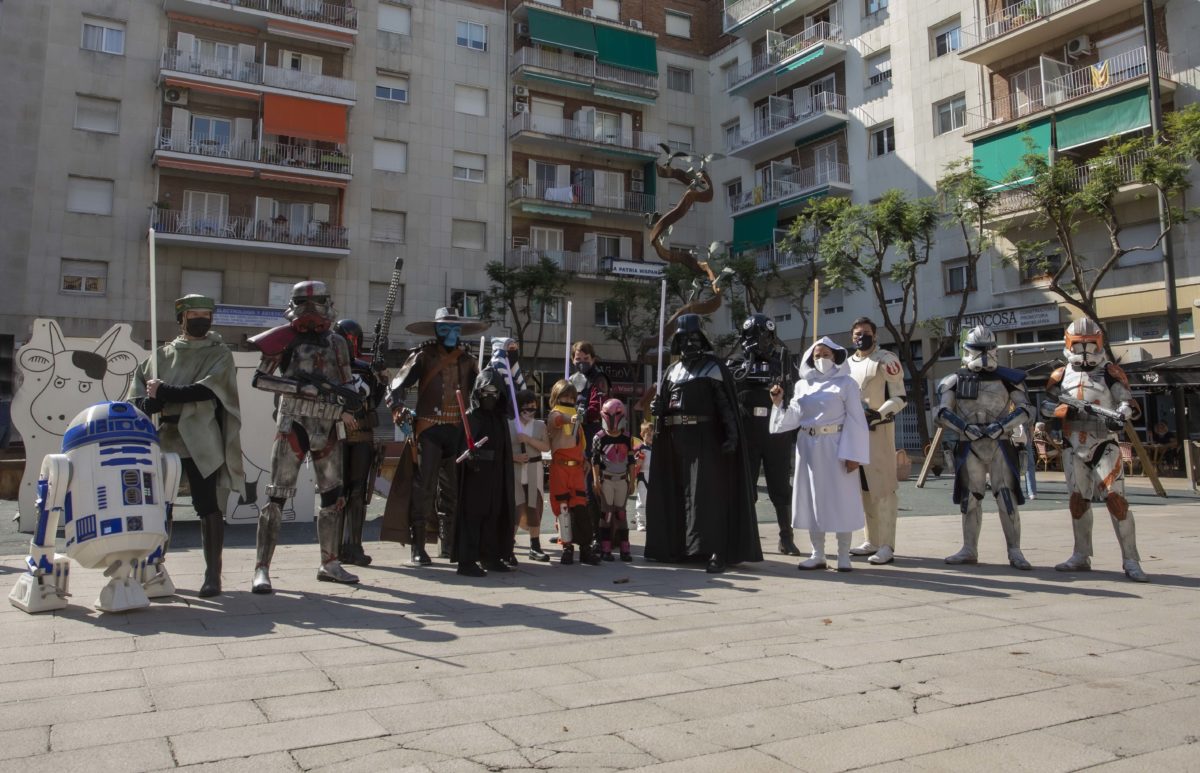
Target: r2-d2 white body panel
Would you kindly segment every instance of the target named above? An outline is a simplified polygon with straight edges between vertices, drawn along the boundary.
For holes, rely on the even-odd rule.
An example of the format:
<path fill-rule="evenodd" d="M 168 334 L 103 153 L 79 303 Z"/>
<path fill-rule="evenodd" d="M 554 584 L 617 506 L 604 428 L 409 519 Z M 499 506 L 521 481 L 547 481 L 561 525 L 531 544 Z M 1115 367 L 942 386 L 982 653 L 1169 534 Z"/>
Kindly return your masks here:
<path fill-rule="evenodd" d="M 63 438 L 62 453 L 45 456 L 38 484 L 38 521 L 26 567 L 10 595 L 11 603 L 29 613 L 64 608 L 69 590 L 69 558 L 90 569 L 104 569 L 111 579 L 94 605 L 102 611 L 120 611 L 149 605 L 145 584 L 156 597 L 170 584 L 160 564 L 168 535 L 168 513 L 177 493 L 181 467 L 177 454 L 160 452 L 157 433 L 151 420 L 129 403 L 115 402 L 92 406 L 74 417 Z M 65 556 L 55 553 L 56 532 L 60 521 L 65 529 Z"/>

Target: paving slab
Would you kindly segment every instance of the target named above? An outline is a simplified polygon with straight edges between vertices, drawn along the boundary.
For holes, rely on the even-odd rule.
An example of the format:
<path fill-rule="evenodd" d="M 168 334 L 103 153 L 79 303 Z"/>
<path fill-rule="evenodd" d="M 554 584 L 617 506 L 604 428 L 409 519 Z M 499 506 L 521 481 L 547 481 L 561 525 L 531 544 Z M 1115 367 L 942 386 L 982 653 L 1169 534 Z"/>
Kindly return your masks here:
<path fill-rule="evenodd" d="M 995 770 L 1192 770 L 1200 738 L 1200 608 L 1194 601 L 1200 578 L 1192 560 L 1200 540 L 1200 506 L 1175 496 L 1165 501 L 1139 501 L 1139 538 L 1153 584 L 1134 585 L 1118 574 L 1111 534 L 1097 526 L 1097 572 L 1063 575 L 1049 568 L 1070 551 L 1069 515 L 1058 505 L 1031 511 L 1022 528 L 1033 572 L 1016 572 L 1002 563 L 999 531 L 985 533 L 985 565 L 951 568 L 940 561 L 962 538 L 953 506 L 901 518 L 902 553 L 893 566 L 873 567 L 857 559 L 852 573 L 797 573 L 794 560 L 772 553 L 772 527 L 763 522 L 765 561 L 722 576 L 641 561 L 642 534 L 635 535 L 635 564 L 590 567 L 527 564 L 512 574 L 466 581 L 442 561 L 427 569 L 407 568 L 402 545 L 371 544 L 376 563 L 359 571 L 360 586 L 332 587 L 314 578 L 315 547 L 286 541 L 277 550 L 277 594 L 249 594 L 253 529 L 231 526 L 224 595 L 211 600 L 194 597 L 204 562 L 195 546 L 173 551 L 170 560 L 181 594 L 137 612 L 104 616 L 88 606 L 104 582 L 99 572 L 74 571 L 71 608 L 34 618 L 8 607 L 0 610 L 0 771 L 50 766 L 64 770 L 347 771 L 649 770 L 684 771 Z M 12 578 L 23 557 L 0 553 L 0 578 Z"/>

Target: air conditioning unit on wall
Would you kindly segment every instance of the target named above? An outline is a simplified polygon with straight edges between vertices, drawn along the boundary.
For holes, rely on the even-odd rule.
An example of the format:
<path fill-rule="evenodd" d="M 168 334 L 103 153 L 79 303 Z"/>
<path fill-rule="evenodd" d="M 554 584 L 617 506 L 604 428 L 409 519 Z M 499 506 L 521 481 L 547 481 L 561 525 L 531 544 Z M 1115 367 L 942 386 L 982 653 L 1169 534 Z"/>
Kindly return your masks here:
<path fill-rule="evenodd" d="M 528 103 L 524 102 L 515 102 L 513 106 L 513 110 L 514 114 L 526 113 L 528 110 Z"/>
<path fill-rule="evenodd" d="M 530 31 L 528 23 L 524 22 L 518 22 L 515 27 L 516 35 L 521 36 L 528 36 Z"/>
<path fill-rule="evenodd" d="M 635 19 L 628 20 L 628 26 L 634 29 L 641 30 L 643 29 L 643 23 L 639 20 Z"/>
<path fill-rule="evenodd" d="M 189 93 L 187 89 L 171 87 L 164 90 L 164 103 L 176 106 L 186 106 L 188 103 L 188 97 Z"/>
<path fill-rule="evenodd" d="M 513 90 L 514 96 L 518 98 L 527 98 L 529 94 L 527 87 L 523 85 L 518 84 L 513 86 Z"/>
<path fill-rule="evenodd" d="M 1066 51 L 1069 58 L 1074 59 L 1084 55 L 1090 52 L 1092 48 L 1090 38 L 1086 35 L 1080 35 L 1070 40 L 1067 44 Z"/>
<path fill-rule="evenodd" d="M 595 16 L 594 8 L 586 7 L 581 10 L 582 16 L 589 18 L 591 18 Z"/>

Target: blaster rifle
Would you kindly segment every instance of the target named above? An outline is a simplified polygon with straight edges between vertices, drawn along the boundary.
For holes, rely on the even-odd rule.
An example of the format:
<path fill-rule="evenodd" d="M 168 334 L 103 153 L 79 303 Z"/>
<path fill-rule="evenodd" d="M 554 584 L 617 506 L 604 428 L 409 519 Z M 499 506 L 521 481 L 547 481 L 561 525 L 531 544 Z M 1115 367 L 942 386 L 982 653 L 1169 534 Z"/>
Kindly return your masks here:
<path fill-rule="evenodd" d="M 385 354 L 388 348 L 391 322 L 400 284 L 400 277 L 404 262 L 404 258 L 396 257 L 394 266 L 382 314 L 375 324 L 371 360 L 372 368 L 378 372 L 383 370 Z"/>
<path fill-rule="evenodd" d="M 1076 399 L 1064 394 L 1059 394 L 1057 401 L 1048 400 L 1043 403 L 1043 410 L 1053 413 L 1058 404 L 1065 405 L 1072 409 L 1079 415 L 1089 415 L 1103 421 L 1108 429 L 1115 431 L 1119 431 L 1125 428 L 1127 418 L 1120 412 Z"/>
<path fill-rule="evenodd" d="M 355 390 L 345 386 L 336 384 L 320 373 L 300 373 L 295 374 L 295 379 L 302 390 L 306 387 L 310 387 L 316 390 L 317 394 L 339 405 L 348 412 L 352 413 L 358 410 L 363 405 L 363 399 Z"/>

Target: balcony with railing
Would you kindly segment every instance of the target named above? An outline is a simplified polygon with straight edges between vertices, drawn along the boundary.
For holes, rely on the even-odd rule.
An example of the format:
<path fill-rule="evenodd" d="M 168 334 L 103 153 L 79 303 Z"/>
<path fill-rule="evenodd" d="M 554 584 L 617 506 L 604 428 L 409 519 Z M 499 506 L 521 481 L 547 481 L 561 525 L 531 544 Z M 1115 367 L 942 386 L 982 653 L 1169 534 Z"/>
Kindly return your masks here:
<path fill-rule="evenodd" d="M 752 59 L 727 70 L 725 87 L 730 95 L 737 95 L 752 99 L 777 91 L 782 85 L 777 77 L 763 77 L 786 74 L 791 82 L 803 79 L 814 73 L 828 68 L 846 54 L 841 26 L 821 21 L 789 37 L 777 31 L 768 31 L 766 50 Z"/>
<path fill-rule="evenodd" d="M 797 106 L 792 99 L 771 97 L 768 104 L 755 109 L 753 125 L 727 136 L 726 154 L 742 158 L 772 156 L 794 146 L 797 137 L 819 133 L 847 121 L 846 96 L 832 92 L 803 93 L 804 104 Z"/>
<path fill-rule="evenodd" d="M 959 55 L 963 60 L 978 64 L 988 64 L 1031 49 L 1037 49 L 1057 39 L 1076 34 L 1076 31 L 1140 5 L 1139 0 L 1008 0 L 1002 9 L 975 20 L 974 24 L 964 26 L 962 33 L 962 45 Z"/>
<path fill-rule="evenodd" d="M 659 87 L 657 75 L 600 62 L 593 57 L 583 56 L 543 48 L 539 46 L 527 46 L 519 49 L 513 54 L 511 67 L 514 77 L 535 77 L 539 71 L 549 73 L 552 77 L 585 87 L 616 88 L 623 90 L 633 90 L 650 98 L 657 97 Z"/>
<path fill-rule="evenodd" d="M 228 137 L 209 137 L 197 134 L 187 128 L 179 129 L 160 127 L 156 130 L 155 158 L 201 156 L 217 164 L 239 169 L 249 168 L 270 169 L 320 177 L 331 176 L 348 180 L 352 173 L 352 157 L 340 146 L 321 147 L 316 145 L 280 142 L 278 137 L 270 136 L 254 139 L 235 139 Z"/>
<path fill-rule="evenodd" d="M 731 209 L 736 214 L 763 206 L 788 206 L 801 203 L 811 196 L 829 192 L 835 187 L 847 191 L 850 183 L 849 165 L 842 163 L 830 161 L 808 167 L 800 167 L 772 161 L 767 182 L 730 200 Z"/>
<path fill-rule="evenodd" d="M 980 108 L 967 110 L 965 132 L 970 134 L 1009 124 L 1068 103 L 1086 100 L 1094 95 L 1105 95 L 1122 91 L 1146 78 L 1148 73 L 1147 49 L 1141 47 L 1093 64 L 1069 70 L 1060 75 L 1033 84 L 1026 90 L 986 103 Z M 1169 52 L 1160 49 L 1157 53 L 1160 77 L 1165 80 L 1174 73 L 1173 59 Z"/>
<path fill-rule="evenodd" d="M 159 243 L 191 245 L 256 252 L 296 253 L 318 257 L 345 257 L 349 250 L 347 229 L 341 225 L 312 221 L 305 223 L 289 223 L 286 218 L 258 219 L 251 216 L 235 216 L 207 213 L 195 214 L 180 210 L 156 208 L 151 218 Z"/>
<path fill-rule="evenodd" d="M 1116 168 L 1121 189 L 1116 198 L 1119 202 L 1141 187 L 1139 180 L 1139 166 L 1147 157 L 1147 151 L 1140 151 L 1118 156 L 1105 160 L 1097 159 L 1075 166 L 1071 188 L 1075 191 L 1081 190 L 1102 167 L 1106 163 Z M 1007 219 L 1031 215 L 1036 203 L 1027 185 L 1008 189 L 999 192 L 994 209 L 995 220 Z"/>
<path fill-rule="evenodd" d="M 351 80 L 261 64 L 256 62 L 203 56 L 191 52 L 166 47 L 162 53 L 160 64 L 160 76 L 197 76 L 223 81 L 229 81 L 270 90 L 279 90 L 297 92 L 307 95 L 316 95 L 346 102 L 355 100 L 356 84 Z"/>
<path fill-rule="evenodd" d="M 165 0 L 164 4 L 167 11 L 177 11 L 194 15 L 215 15 L 218 20 L 264 29 L 271 23 L 281 21 L 316 29 L 327 28 L 337 33 L 353 35 L 357 33 L 358 25 L 357 11 L 348 0 L 340 2 L 326 2 L 322 0 Z"/>
<path fill-rule="evenodd" d="M 773 233 L 772 243 L 740 253 L 744 257 L 751 257 L 755 259 L 757 270 L 762 273 L 768 272 L 773 266 L 779 270 L 786 270 L 797 267 L 806 262 L 799 256 L 785 249 L 784 242 L 787 236 L 788 229 L 776 228 Z"/>
<path fill-rule="evenodd" d="M 509 187 L 508 199 L 510 204 L 519 205 L 523 211 L 552 215 L 557 211 L 575 210 L 587 218 L 591 213 L 624 216 L 641 217 L 646 213 L 654 211 L 654 196 L 640 192 L 599 190 L 594 186 L 590 187 L 578 184 L 561 186 L 550 185 L 542 182 L 532 182 L 523 178 L 515 181 Z M 569 218 L 577 215 L 563 213 Z"/>
<path fill-rule="evenodd" d="M 770 26 L 778 27 L 803 16 L 804 12 L 820 7 L 822 0 L 725 0 L 723 16 L 723 33 L 750 40 L 757 39 Z"/>
<path fill-rule="evenodd" d="M 599 256 L 596 252 L 540 249 L 523 245 L 514 247 L 505 253 L 505 265 L 509 268 L 517 268 L 535 266 L 544 258 L 551 260 L 560 268 L 573 275 L 601 279 L 616 277 L 628 279 L 658 280 L 665 264 L 661 262 L 644 262 L 623 258 Z"/>
<path fill-rule="evenodd" d="M 658 145 L 662 140 L 658 135 L 636 131 L 626 131 L 614 126 L 610 132 L 602 123 L 533 115 L 527 111 L 513 116 L 509 121 L 509 134 L 516 141 L 528 141 L 532 144 L 542 144 L 551 147 L 560 147 L 563 140 L 606 155 L 633 155 L 646 158 L 656 158 L 659 152 Z"/>

